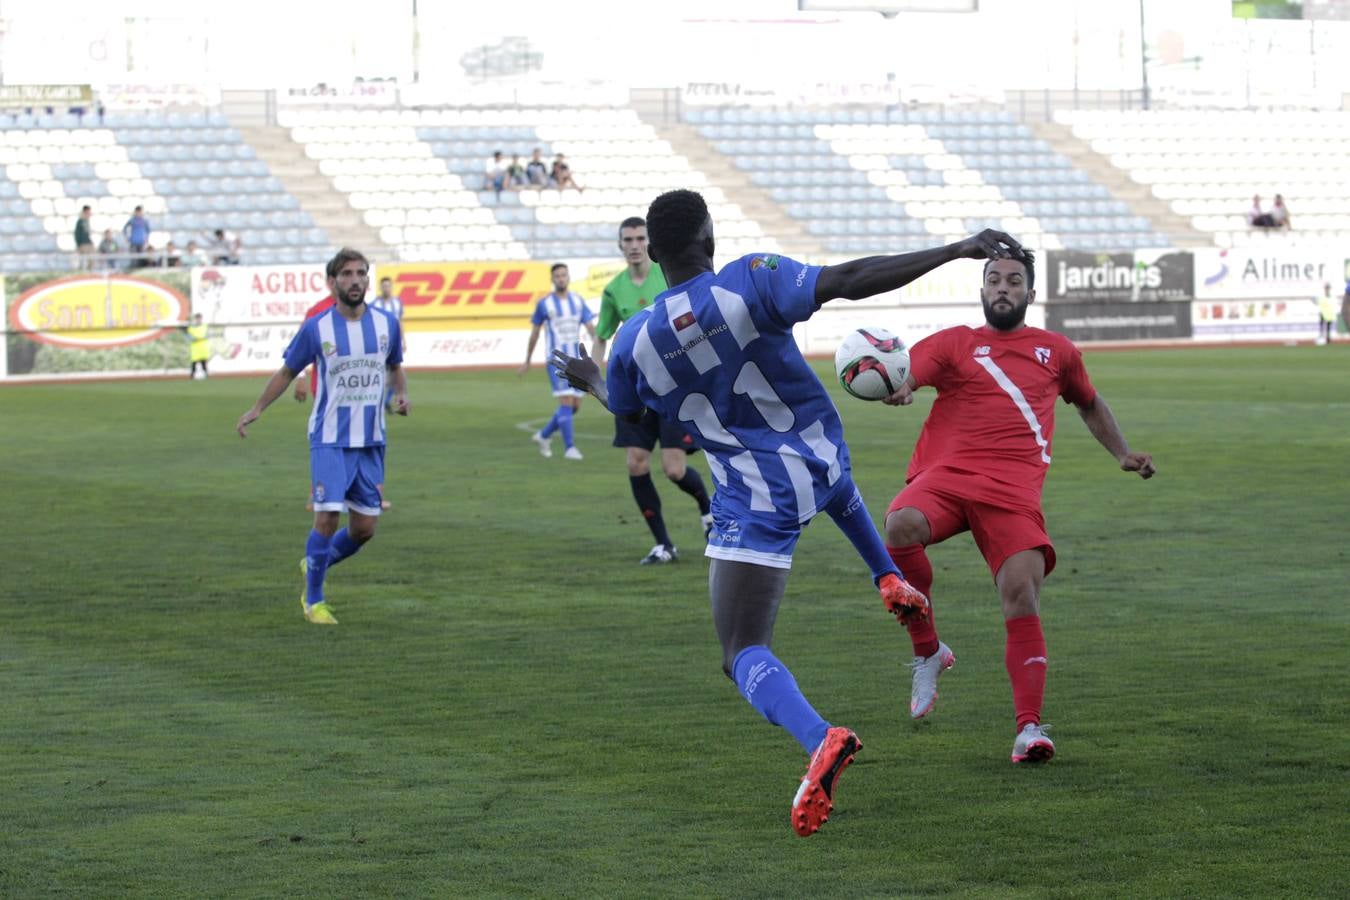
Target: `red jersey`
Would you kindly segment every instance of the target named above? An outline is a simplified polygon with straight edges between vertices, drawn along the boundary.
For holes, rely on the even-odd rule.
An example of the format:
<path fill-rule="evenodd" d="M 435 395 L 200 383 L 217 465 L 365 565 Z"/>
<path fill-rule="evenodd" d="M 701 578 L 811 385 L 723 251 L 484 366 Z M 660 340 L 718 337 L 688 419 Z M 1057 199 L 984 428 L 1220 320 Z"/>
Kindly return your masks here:
<path fill-rule="evenodd" d="M 939 393 L 915 446 L 906 478 L 908 483 L 929 469 L 948 468 L 984 476 L 972 483 L 975 493 L 1014 493 L 1038 500 L 1051 457 L 1055 400 L 1060 397 L 1073 404 L 1088 404 L 1097 396 L 1083 365 L 1081 351 L 1064 335 L 1028 326 L 1007 333 L 988 326 L 947 328 L 918 342 L 911 350 L 912 374 L 918 385 L 933 385 Z M 993 481 L 982 492 L 978 485 L 984 478 Z"/>
<path fill-rule="evenodd" d="M 304 317 L 306 320 L 321 314 L 331 308 L 336 304 L 336 298 L 331 294 L 312 305 L 306 312 Z M 317 389 L 317 368 L 311 365 L 309 368 L 310 376 L 310 393 L 312 397 L 315 394 Z"/>

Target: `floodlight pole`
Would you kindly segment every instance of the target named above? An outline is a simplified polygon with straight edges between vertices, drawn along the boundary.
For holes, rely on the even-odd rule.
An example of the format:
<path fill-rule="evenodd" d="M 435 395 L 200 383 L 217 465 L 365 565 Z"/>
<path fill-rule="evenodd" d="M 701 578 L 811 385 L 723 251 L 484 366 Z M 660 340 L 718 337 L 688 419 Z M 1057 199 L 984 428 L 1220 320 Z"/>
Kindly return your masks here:
<path fill-rule="evenodd" d="M 419 78 L 420 37 L 418 23 L 418 5 L 417 0 L 411 0 L 412 28 L 412 83 L 419 83 Z"/>
<path fill-rule="evenodd" d="M 1150 109 L 1150 94 L 1148 81 L 1147 50 L 1145 24 L 1145 0 L 1139 0 L 1140 40 L 1140 54 L 1142 85 L 1142 108 L 1146 110 Z"/>

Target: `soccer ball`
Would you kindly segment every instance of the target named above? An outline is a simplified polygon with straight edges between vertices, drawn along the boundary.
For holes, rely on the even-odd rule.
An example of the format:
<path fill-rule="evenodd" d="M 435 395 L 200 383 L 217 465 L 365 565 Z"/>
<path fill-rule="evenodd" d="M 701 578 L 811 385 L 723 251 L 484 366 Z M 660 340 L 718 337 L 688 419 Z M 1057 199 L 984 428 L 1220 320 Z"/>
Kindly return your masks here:
<path fill-rule="evenodd" d="M 840 344 L 835 355 L 836 369 L 840 384 L 850 395 L 865 400 L 879 400 L 895 392 L 907 380 L 910 370 L 910 356 L 904 342 L 886 329 L 875 327 L 864 327 L 850 332 Z"/>

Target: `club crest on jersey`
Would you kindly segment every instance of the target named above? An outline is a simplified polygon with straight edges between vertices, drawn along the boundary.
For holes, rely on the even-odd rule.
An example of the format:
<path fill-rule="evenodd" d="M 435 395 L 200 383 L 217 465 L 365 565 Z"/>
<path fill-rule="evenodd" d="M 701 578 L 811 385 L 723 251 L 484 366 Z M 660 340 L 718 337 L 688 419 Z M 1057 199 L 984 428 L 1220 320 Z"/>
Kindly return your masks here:
<path fill-rule="evenodd" d="M 334 356 L 337 352 L 337 348 L 335 344 L 324 340 L 321 345 L 322 351 L 325 356 Z"/>
<path fill-rule="evenodd" d="M 1048 364 L 1051 354 L 1050 348 L 1036 347 L 1034 349 L 1035 358 L 1043 365 Z"/>
<path fill-rule="evenodd" d="M 770 256 L 756 257 L 750 261 L 750 268 L 752 271 L 762 267 L 774 272 L 778 266 L 779 257 L 775 255 L 768 255 Z"/>
<path fill-rule="evenodd" d="M 389 343 L 389 339 L 387 335 L 381 335 L 379 339 L 379 353 L 384 354 L 388 353 Z"/>
<path fill-rule="evenodd" d="M 675 330 L 680 331 L 687 329 L 697 324 L 696 318 L 691 310 L 675 318 L 672 323 Z"/>
<path fill-rule="evenodd" d="M 990 345 L 981 345 L 974 348 L 974 356 L 989 356 L 990 352 Z"/>

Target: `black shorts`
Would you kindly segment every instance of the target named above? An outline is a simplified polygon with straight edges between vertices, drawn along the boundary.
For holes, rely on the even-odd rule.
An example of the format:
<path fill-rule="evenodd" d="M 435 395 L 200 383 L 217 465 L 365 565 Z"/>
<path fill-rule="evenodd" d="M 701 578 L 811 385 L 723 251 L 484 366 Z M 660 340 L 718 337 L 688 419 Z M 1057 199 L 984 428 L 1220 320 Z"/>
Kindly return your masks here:
<path fill-rule="evenodd" d="M 700 449 L 694 438 L 679 425 L 662 418 L 654 410 L 646 409 L 639 420 L 634 422 L 620 416 L 615 416 L 615 435 L 613 447 L 639 447 L 651 452 L 659 439 L 662 449 L 682 449 L 689 455 Z"/>

